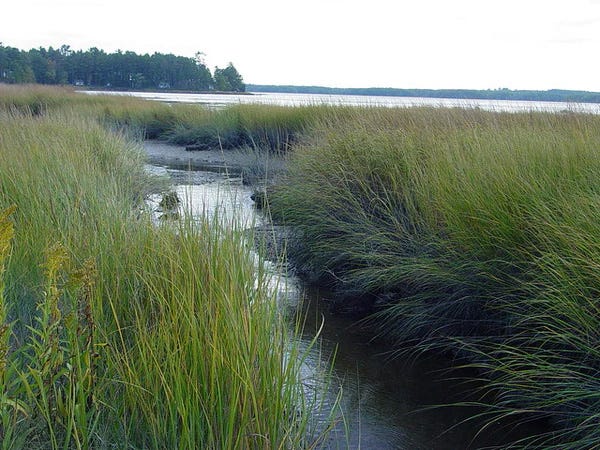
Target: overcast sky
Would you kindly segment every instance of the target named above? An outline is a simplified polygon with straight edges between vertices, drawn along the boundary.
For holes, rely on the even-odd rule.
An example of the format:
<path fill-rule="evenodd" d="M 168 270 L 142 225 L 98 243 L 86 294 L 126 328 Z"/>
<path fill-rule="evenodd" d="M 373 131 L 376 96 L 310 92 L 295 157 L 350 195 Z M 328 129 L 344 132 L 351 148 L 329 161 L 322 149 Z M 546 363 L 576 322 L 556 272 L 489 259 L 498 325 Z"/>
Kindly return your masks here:
<path fill-rule="evenodd" d="M 210 69 L 233 62 L 247 83 L 309 85 L 346 87 L 449 88 L 571 89 L 600 91 L 600 0 L 289 0 L 4 0 L 0 10 L 0 43 L 24 49 L 68 44 L 75 50 L 97 47 L 109 52 L 119 49 L 145 53 L 163 52 L 192 57 L 198 51 L 204 52 Z"/>

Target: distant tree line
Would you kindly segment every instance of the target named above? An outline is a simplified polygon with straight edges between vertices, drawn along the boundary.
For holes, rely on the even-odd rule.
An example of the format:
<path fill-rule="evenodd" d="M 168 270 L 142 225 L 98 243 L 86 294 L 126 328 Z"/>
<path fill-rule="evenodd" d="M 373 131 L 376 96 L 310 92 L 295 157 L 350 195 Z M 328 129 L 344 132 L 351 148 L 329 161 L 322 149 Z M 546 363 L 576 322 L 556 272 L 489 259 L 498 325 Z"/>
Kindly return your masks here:
<path fill-rule="evenodd" d="M 141 55 L 131 51 L 108 53 L 95 47 L 85 51 L 74 51 L 67 44 L 55 49 L 51 47 L 34 49 L 26 51 L 0 44 L 0 82 L 14 83 L 67 84 L 83 86 L 122 89 L 165 89 L 195 91 L 206 91 L 210 90 L 244 92 L 246 88 L 242 77 L 231 62 L 226 68 L 215 68 L 213 75 L 203 62 L 202 53 L 198 52 L 194 58 L 158 53 Z"/>
<path fill-rule="evenodd" d="M 362 95 L 437 98 L 466 99 L 500 100 L 545 101 L 570 102 L 600 103 L 600 93 L 596 92 L 565 90 L 554 89 L 545 91 L 529 90 L 492 89 L 484 90 L 454 89 L 407 89 L 385 88 L 336 88 L 316 86 L 265 85 L 250 84 L 245 87 L 251 92 L 303 93 L 316 94 L 343 95 Z"/>

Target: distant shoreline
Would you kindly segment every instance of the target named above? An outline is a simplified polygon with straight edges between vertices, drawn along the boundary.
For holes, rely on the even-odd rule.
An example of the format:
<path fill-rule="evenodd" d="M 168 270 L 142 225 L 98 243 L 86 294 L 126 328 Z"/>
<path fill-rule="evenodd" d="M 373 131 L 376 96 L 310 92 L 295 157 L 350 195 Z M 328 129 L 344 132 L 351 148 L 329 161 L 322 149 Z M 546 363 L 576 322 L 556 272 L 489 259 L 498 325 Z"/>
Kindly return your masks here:
<path fill-rule="evenodd" d="M 344 95 L 367 96 L 438 98 L 470 100 L 503 100 L 549 102 L 578 103 L 600 103 L 600 92 L 579 91 L 555 89 L 543 91 L 539 90 L 529 90 L 489 89 L 485 90 L 467 89 L 410 89 L 388 88 L 336 88 L 320 86 L 265 85 L 251 84 L 246 84 L 246 90 L 256 93 L 316 94 L 327 95 Z"/>

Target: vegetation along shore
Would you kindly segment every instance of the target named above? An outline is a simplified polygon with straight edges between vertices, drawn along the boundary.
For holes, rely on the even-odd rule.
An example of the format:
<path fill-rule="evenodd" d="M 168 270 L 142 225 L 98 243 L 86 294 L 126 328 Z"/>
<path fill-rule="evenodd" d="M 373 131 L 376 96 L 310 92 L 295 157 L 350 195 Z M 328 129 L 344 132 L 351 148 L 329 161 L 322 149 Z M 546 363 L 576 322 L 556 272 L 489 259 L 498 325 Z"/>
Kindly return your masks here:
<path fill-rule="evenodd" d="M 287 175 L 269 196 L 272 214 L 299 234 L 289 256 L 314 281 L 330 285 L 338 290 L 338 308 L 369 314 L 369 320 L 402 351 L 415 352 L 437 349 L 459 356 L 488 380 L 488 388 L 496 395 L 488 417 L 518 415 L 548 417 L 557 431 L 521 443 L 544 448 L 592 448 L 600 445 L 599 324 L 599 235 L 600 116 L 565 113 L 497 113 L 466 109 L 361 109 L 314 128 L 312 139 L 293 148 Z"/>
<path fill-rule="evenodd" d="M 173 224 L 156 225 L 143 200 L 151 192 L 160 192 L 164 183 L 144 171 L 145 156 L 130 127 L 170 121 L 166 106 L 129 100 L 88 97 L 61 89 L 1 86 L 0 91 L 0 264 L 0 323 L 0 439 L 3 448 L 201 448 L 222 449 L 309 448 L 317 443 L 322 430 L 311 423 L 316 394 L 303 391 L 300 370 L 302 355 L 291 339 L 295 330 L 283 317 L 263 265 L 251 254 L 245 232 L 215 216 L 198 221 L 185 216 Z M 178 109 L 184 116 L 192 110 Z"/>
<path fill-rule="evenodd" d="M 215 67 L 212 73 L 206 65 L 203 52 L 197 52 L 194 58 L 154 52 L 152 55 L 119 50 L 110 54 L 95 47 L 85 51 L 71 49 L 70 45 L 63 45 L 59 48 L 36 48 L 25 50 L 3 45 L 0 41 L 0 83 L 35 83 L 53 85 L 70 85 L 80 87 L 116 90 L 161 90 L 198 92 L 202 91 L 245 92 L 245 85 L 242 77 L 231 62 L 224 68 Z"/>
<path fill-rule="evenodd" d="M 80 95 L 64 88 L 2 86 L 0 93 L 0 146 L 4 159 L 0 171 L 0 252 L 4 257 L 1 348 L 2 430 L 5 449 L 51 441 L 50 447 L 101 447 L 123 442 L 133 448 L 192 448 L 196 442 L 207 448 L 309 448 L 319 440 L 311 434 L 310 413 L 294 413 L 308 402 L 298 384 L 299 368 L 287 355 L 287 329 L 260 271 L 244 249 L 240 230 L 182 219 L 179 231 L 156 225 L 141 211 L 144 196 L 157 185 L 142 169 L 143 156 L 132 137 L 159 139 L 204 150 L 239 151 L 285 160 L 285 170 L 267 184 L 265 205 L 276 222 L 291 228 L 287 257 L 306 279 L 336 290 L 335 309 L 365 319 L 403 357 L 408 353 L 443 352 L 457 357 L 457 364 L 473 367 L 486 383 L 487 420 L 510 416 L 525 420 L 544 417 L 553 425 L 549 432 L 514 444 L 535 448 L 586 449 L 600 446 L 600 274 L 600 116 L 576 113 L 499 113 L 474 109 L 416 108 L 286 107 L 239 105 L 213 110 L 191 105 L 169 105 L 128 98 Z"/>

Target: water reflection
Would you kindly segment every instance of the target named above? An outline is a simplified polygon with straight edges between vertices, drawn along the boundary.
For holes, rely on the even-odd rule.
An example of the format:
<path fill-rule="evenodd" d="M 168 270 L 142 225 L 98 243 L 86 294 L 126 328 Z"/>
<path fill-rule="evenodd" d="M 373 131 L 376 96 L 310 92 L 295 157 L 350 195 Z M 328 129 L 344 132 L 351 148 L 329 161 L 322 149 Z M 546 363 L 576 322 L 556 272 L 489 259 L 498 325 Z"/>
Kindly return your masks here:
<path fill-rule="evenodd" d="M 371 334 L 366 332 L 354 320 L 331 314 L 323 305 L 322 297 L 331 295 L 315 289 L 306 289 L 304 306 L 302 313 L 306 319 L 304 339 L 310 339 L 323 320 L 325 324 L 321 331 L 320 348 L 323 357 L 336 354 L 332 373 L 343 388 L 342 407 L 345 415 L 348 437 L 340 424 L 324 447 L 328 449 L 347 448 L 358 449 L 438 449 L 442 450 L 477 449 L 488 447 L 504 448 L 514 440 L 546 430 L 543 423 L 518 425 L 514 422 L 494 422 L 479 433 L 485 423 L 470 418 L 484 410 L 473 407 L 434 406 L 478 400 L 480 384 L 472 378 L 476 375 L 465 370 L 452 369 L 454 362 L 437 354 L 415 358 L 391 356 L 388 347 L 369 338 Z"/>
<path fill-rule="evenodd" d="M 225 224 L 230 224 L 239 229 L 245 229 L 261 224 L 262 220 L 255 212 L 254 203 L 251 198 L 252 190 L 243 184 L 241 178 L 230 177 L 226 174 L 206 171 L 188 171 L 170 167 L 150 166 L 153 173 L 169 176 L 172 182 L 179 201 L 178 208 L 180 212 L 184 211 L 194 217 L 205 217 L 212 218 L 216 216 Z M 149 202 L 152 209 L 159 214 L 166 213 L 161 205 L 162 195 L 153 195 Z"/>

